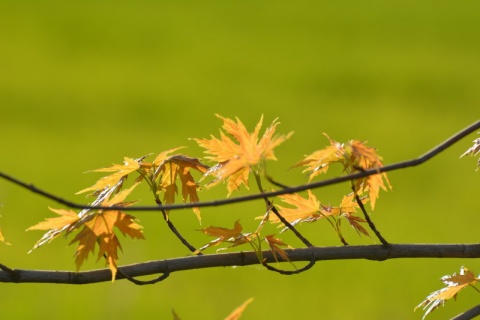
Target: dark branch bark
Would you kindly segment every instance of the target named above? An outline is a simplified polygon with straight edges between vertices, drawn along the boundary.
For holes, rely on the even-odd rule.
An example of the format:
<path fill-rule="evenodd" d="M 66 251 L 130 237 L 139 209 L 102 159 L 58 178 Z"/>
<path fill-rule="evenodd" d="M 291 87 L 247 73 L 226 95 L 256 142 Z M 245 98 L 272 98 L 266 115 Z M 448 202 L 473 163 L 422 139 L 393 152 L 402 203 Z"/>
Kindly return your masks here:
<path fill-rule="evenodd" d="M 477 316 L 480 315 L 480 305 L 478 305 L 460 314 L 451 319 L 452 320 L 468 320 L 472 319 Z"/>
<path fill-rule="evenodd" d="M 364 259 L 379 261 L 398 258 L 480 258 L 480 244 L 391 244 L 387 247 L 380 245 L 328 247 L 314 247 L 290 250 L 286 250 L 291 262 L 312 261 L 312 256 L 315 261 Z M 146 262 L 119 267 L 118 280 L 126 278 L 121 273 L 134 277 L 159 274 L 171 274 L 175 272 L 195 269 L 234 266 L 244 266 L 260 264 L 254 252 L 236 252 L 232 253 L 215 254 L 199 256 L 193 256 Z M 0 282 L 29 283 L 87 284 L 100 282 L 111 281 L 111 274 L 109 269 L 105 269 L 81 272 L 59 271 L 48 271 L 13 269 L 4 267 L 0 273 Z M 263 257 L 270 263 L 276 263 L 270 251 L 263 251 Z"/>
<path fill-rule="evenodd" d="M 268 198 L 280 195 L 289 194 L 307 190 L 319 188 L 344 182 L 365 177 L 383 172 L 387 172 L 419 165 L 437 155 L 474 131 L 480 129 L 480 121 L 477 121 L 452 136 L 429 151 L 417 158 L 387 165 L 377 169 L 371 169 L 356 173 L 340 177 L 294 187 L 288 187 L 277 191 L 260 193 L 241 197 L 202 202 L 156 206 L 108 207 L 93 206 L 78 204 L 64 199 L 53 194 L 38 188 L 31 184 L 26 183 L 4 173 L 0 172 L 0 177 L 29 190 L 44 197 L 71 208 L 80 209 L 96 209 L 111 210 L 134 211 L 151 211 L 172 210 L 199 207 L 208 207 L 217 206 Z"/>

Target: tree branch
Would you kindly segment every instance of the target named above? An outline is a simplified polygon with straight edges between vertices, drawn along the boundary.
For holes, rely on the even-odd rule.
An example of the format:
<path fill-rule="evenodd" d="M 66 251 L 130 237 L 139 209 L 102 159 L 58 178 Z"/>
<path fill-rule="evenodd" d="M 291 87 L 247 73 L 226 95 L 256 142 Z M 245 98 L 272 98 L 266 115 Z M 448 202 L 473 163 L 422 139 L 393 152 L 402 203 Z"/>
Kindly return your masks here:
<path fill-rule="evenodd" d="M 458 315 L 451 319 L 452 320 L 468 320 L 472 319 L 477 316 L 480 315 L 480 305 L 478 305 Z"/>
<path fill-rule="evenodd" d="M 311 189 L 315 189 L 369 176 L 383 172 L 387 172 L 419 165 L 432 158 L 451 146 L 455 143 L 476 130 L 480 129 L 480 120 L 455 134 L 429 151 L 417 158 L 388 165 L 379 168 L 366 170 L 356 173 L 312 183 L 293 187 L 288 187 L 281 190 L 261 193 L 239 197 L 212 201 L 156 206 L 109 207 L 93 206 L 78 204 L 64 199 L 53 194 L 38 188 L 31 184 L 26 183 L 7 174 L 0 172 L 0 177 L 29 190 L 44 197 L 71 208 L 80 209 L 94 209 L 111 210 L 134 211 L 151 211 L 172 210 L 199 207 L 209 207 L 218 206 L 261 199 L 265 199 L 279 195 L 290 194 Z"/>
<path fill-rule="evenodd" d="M 480 244 L 391 244 L 387 247 L 380 245 L 328 247 L 314 247 L 289 250 L 285 250 L 291 262 L 300 261 L 308 261 L 342 260 L 363 259 L 381 261 L 398 258 L 480 258 Z M 255 265 L 260 263 L 255 252 L 235 252 L 231 253 L 214 254 L 199 256 L 193 256 L 153 261 L 123 266 L 119 267 L 118 280 L 126 278 L 121 273 L 134 277 L 159 274 L 160 273 L 170 275 L 174 272 L 205 268 Z M 80 272 L 62 271 L 49 271 L 2 268 L 0 272 L 0 282 L 29 283 L 85 284 L 111 281 L 111 273 L 110 269 L 104 269 Z M 263 256 L 266 262 L 275 263 L 275 260 L 270 251 L 262 251 Z"/>

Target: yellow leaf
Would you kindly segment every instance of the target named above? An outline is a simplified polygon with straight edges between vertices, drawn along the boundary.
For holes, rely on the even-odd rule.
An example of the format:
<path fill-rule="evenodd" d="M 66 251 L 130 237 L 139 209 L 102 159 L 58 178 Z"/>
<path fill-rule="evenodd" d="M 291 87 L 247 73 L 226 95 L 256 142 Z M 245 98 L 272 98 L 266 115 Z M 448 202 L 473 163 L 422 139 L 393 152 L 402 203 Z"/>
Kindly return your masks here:
<path fill-rule="evenodd" d="M 132 238 L 143 239 L 142 227 L 136 223 L 134 217 L 119 211 L 104 211 L 92 215 L 91 219 L 85 222 L 83 228 L 69 244 L 78 242 L 78 245 L 75 256 L 75 260 L 78 271 L 86 259 L 87 259 L 90 253 L 94 253 L 97 242 L 99 246 L 98 260 L 104 256 L 108 265 L 112 272 L 112 281 L 114 280 L 117 271 L 118 251 L 121 247 L 120 243 L 114 232 L 114 227 L 116 227 L 121 231 L 123 235 L 128 235 Z"/>
<path fill-rule="evenodd" d="M 92 171 L 95 172 L 114 172 L 110 175 L 100 179 L 91 187 L 82 190 L 76 193 L 77 194 L 85 193 L 85 192 L 101 190 L 105 188 L 110 188 L 114 186 L 122 179 L 127 176 L 131 173 L 136 171 L 141 167 L 138 161 L 134 159 L 125 157 L 124 160 L 124 164 L 115 164 L 111 167 L 103 168 Z"/>
<path fill-rule="evenodd" d="M 253 301 L 253 298 L 251 298 L 246 301 L 240 306 L 233 311 L 230 315 L 225 318 L 225 320 L 236 320 L 240 319 L 247 306 Z"/>
<path fill-rule="evenodd" d="M 223 120 L 223 128 L 226 134 L 221 130 L 219 139 L 213 136 L 209 139 L 194 139 L 200 146 L 206 149 L 205 153 L 209 154 L 208 159 L 220 163 L 207 173 L 216 176 L 216 180 L 212 185 L 216 184 L 222 180 L 228 180 L 227 188 L 229 195 L 243 184 L 248 186 L 248 173 L 251 167 L 259 164 L 265 160 L 276 160 L 273 149 L 290 137 L 292 133 L 276 137 L 273 137 L 276 127 L 279 123 L 275 119 L 259 141 L 259 134 L 263 121 L 263 115 L 257 124 L 253 132 L 249 133 L 242 122 L 237 117 L 236 121 L 217 115 L 216 116 Z M 243 170 L 242 174 L 237 173 Z M 232 175 L 233 179 L 229 179 Z M 230 138 L 231 136 L 235 141 Z"/>
<path fill-rule="evenodd" d="M 1 231 L 1 228 L 0 230 L 0 242 L 1 242 L 7 245 L 10 245 L 10 243 L 6 242 L 4 237 Z"/>
<path fill-rule="evenodd" d="M 37 224 L 27 229 L 27 231 L 32 230 L 49 230 L 35 244 L 33 248 L 30 252 L 46 243 L 50 242 L 54 239 L 61 233 L 65 231 L 68 233 L 76 229 L 77 227 L 76 225 L 80 220 L 79 216 L 74 212 L 70 210 L 48 208 L 52 211 L 60 215 L 60 217 L 52 218 L 48 218 L 44 221 Z"/>
<path fill-rule="evenodd" d="M 48 208 L 52 211 L 60 215 L 60 217 L 52 218 L 48 218 L 44 221 L 37 224 L 33 226 L 28 228 L 27 231 L 32 230 L 42 230 L 57 229 L 61 229 L 74 223 L 79 220 L 78 214 L 71 210 L 60 209 Z"/>
<path fill-rule="evenodd" d="M 309 182 L 316 176 L 322 173 L 326 173 L 328 169 L 330 164 L 343 161 L 344 152 L 343 145 L 333 140 L 327 135 L 324 132 L 324 134 L 329 140 L 331 145 L 323 149 L 314 152 L 295 164 L 293 167 L 306 166 L 308 167 L 302 172 L 311 172 L 309 176 Z"/>
<path fill-rule="evenodd" d="M 281 216 L 282 216 L 289 222 L 295 224 L 299 222 L 304 221 L 310 219 L 319 219 L 322 215 L 320 211 L 320 202 L 310 190 L 308 190 L 308 199 L 302 197 L 298 194 L 290 194 L 278 196 L 282 201 L 294 207 L 295 208 L 289 208 L 278 206 L 279 211 Z M 275 215 L 270 215 L 270 221 L 273 223 L 280 223 L 280 219 Z"/>
<path fill-rule="evenodd" d="M 463 289 L 469 285 L 472 285 L 480 281 L 480 279 L 475 277 L 474 273 L 467 268 L 461 267 L 459 274 L 447 275 L 441 278 L 441 281 L 447 286 L 443 288 L 432 293 L 421 303 L 415 308 L 415 310 L 418 308 L 423 307 L 424 311 L 426 309 L 423 319 L 431 312 L 436 309 L 441 305 L 443 305 L 448 300 L 452 298 L 456 298 L 457 294 Z"/>
<path fill-rule="evenodd" d="M 108 199 L 101 204 L 105 207 L 110 206 L 120 206 L 124 207 L 129 206 L 137 202 L 137 201 L 124 202 L 124 201 L 129 194 L 139 185 L 138 181 L 137 183 L 133 184 L 130 188 L 122 190 L 109 199 Z"/>
<path fill-rule="evenodd" d="M 302 172 L 310 172 L 309 178 L 309 182 L 316 176 L 322 173 L 326 173 L 330 165 L 337 162 L 342 164 L 345 172 L 349 173 L 353 173 L 370 169 L 378 169 L 383 166 L 381 159 L 374 148 L 368 146 L 364 143 L 357 140 L 352 140 L 345 144 L 341 144 L 333 140 L 325 134 L 329 140 L 331 145 L 321 150 L 316 151 L 293 166 L 295 167 L 304 166 L 308 167 Z M 353 184 L 357 194 L 361 194 L 368 191 L 372 210 L 374 209 L 380 188 L 386 190 L 392 188 L 385 172 L 354 180 Z"/>

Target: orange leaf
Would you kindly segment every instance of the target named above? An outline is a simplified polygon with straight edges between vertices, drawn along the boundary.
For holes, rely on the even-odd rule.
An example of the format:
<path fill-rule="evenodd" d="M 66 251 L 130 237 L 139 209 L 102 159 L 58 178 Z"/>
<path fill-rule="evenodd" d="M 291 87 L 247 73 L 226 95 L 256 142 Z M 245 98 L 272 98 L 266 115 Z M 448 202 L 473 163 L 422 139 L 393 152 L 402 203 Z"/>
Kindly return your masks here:
<path fill-rule="evenodd" d="M 210 186 L 217 184 L 220 180 L 228 180 L 227 188 L 229 195 L 243 184 L 248 185 L 248 173 L 251 167 L 259 164 L 265 160 L 276 160 L 273 149 L 290 137 L 292 133 L 276 137 L 273 137 L 276 127 L 279 123 L 275 119 L 259 141 L 259 134 L 263 119 L 263 115 L 252 133 L 249 133 L 242 122 L 237 117 L 236 121 L 217 115 L 216 116 L 223 120 L 223 128 L 226 133 L 220 131 L 220 139 L 211 136 L 211 140 L 205 139 L 194 139 L 200 146 L 206 149 L 206 153 L 211 155 L 206 157 L 211 160 L 220 163 L 207 173 L 216 176 L 216 179 Z M 240 170 L 244 170 L 242 174 L 237 174 Z M 235 141 L 229 137 L 232 137 Z"/>
<path fill-rule="evenodd" d="M 363 234 L 367 236 L 369 236 L 369 235 L 368 231 L 359 223 L 364 223 L 367 221 L 362 218 L 356 216 L 350 215 L 344 215 L 344 216 L 350 224 L 358 233 L 359 234 Z"/>
<path fill-rule="evenodd" d="M 106 258 L 106 261 L 112 274 L 112 283 L 115 279 L 117 271 L 118 251 L 119 248 L 121 251 L 121 246 L 116 235 L 113 233 L 104 233 L 99 236 L 97 240 L 99 244 L 99 250 L 98 257 L 97 261 L 104 257 Z"/>
<path fill-rule="evenodd" d="M 28 228 L 27 231 L 32 230 L 38 230 L 61 229 L 74 223 L 79 220 L 78 214 L 71 210 L 59 209 L 54 209 L 49 207 L 50 210 L 60 215 L 60 217 L 52 218 L 48 218 L 41 222 L 33 226 Z"/>
<path fill-rule="evenodd" d="M 201 231 L 209 236 L 218 237 L 225 240 L 234 237 L 241 235 L 242 229 L 243 229 L 241 225 L 238 220 L 237 220 L 234 225 L 234 229 L 229 229 L 221 227 L 216 227 L 212 226 L 199 230 Z"/>
<path fill-rule="evenodd" d="M 461 267 L 460 274 L 447 275 L 441 278 L 441 281 L 447 286 L 443 288 L 432 293 L 421 303 L 415 308 L 415 310 L 418 308 L 423 307 L 424 311 L 426 309 L 423 319 L 431 312 L 436 309 L 441 305 L 443 305 L 448 300 L 452 298 L 456 298 L 457 294 L 463 289 L 469 285 L 472 285 L 480 281 L 480 278 L 476 278 L 472 271 L 466 268 Z"/>
<path fill-rule="evenodd" d="M 84 193 L 90 191 L 94 191 L 101 190 L 108 187 L 110 188 L 114 186 L 122 179 L 127 176 L 131 173 L 137 171 L 140 167 L 139 161 L 134 159 L 125 157 L 124 160 L 124 164 L 115 164 L 111 167 L 103 168 L 92 171 L 95 172 L 114 172 L 110 175 L 100 179 L 91 187 L 82 190 L 76 193 L 77 194 Z"/>
<path fill-rule="evenodd" d="M 308 167 L 302 172 L 310 172 L 309 182 L 316 176 L 322 173 L 326 173 L 331 164 L 337 162 L 341 163 L 347 173 L 351 173 L 371 169 L 378 169 L 383 166 L 381 159 L 374 148 L 368 146 L 364 143 L 357 140 L 352 140 L 345 144 L 341 144 L 331 139 L 325 134 L 329 140 L 331 145 L 323 149 L 313 153 L 293 166 L 295 167 L 302 166 Z M 359 195 L 367 191 L 369 195 L 371 207 L 373 211 L 380 188 L 386 190 L 392 188 L 385 172 L 378 174 L 355 180 L 354 183 L 355 190 Z"/>
<path fill-rule="evenodd" d="M 197 254 L 207 248 L 218 245 L 223 242 L 233 243 L 233 247 L 234 246 L 246 243 L 252 240 L 251 234 L 242 234 L 242 227 L 238 220 L 234 223 L 234 229 L 229 229 L 221 227 L 217 227 L 211 226 L 203 229 L 198 230 L 210 236 L 217 237 L 217 239 L 213 240 L 209 243 L 198 249 L 194 254 Z"/>
<path fill-rule="evenodd" d="M 32 230 L 49 230 L 35 244 L 33 248 L 29 252 L 55 239 L 58 235 L 64 231 L 69 232 L 77 228 L 76 225 L 80 219 L 78 215 L 74 212 L 70 210 L 48 208 L 52 211 L 61 216 L 59 217 L 46 219 L 46 220 L 28 228 L 27 231 Z"/>
<path fill-rule="evenodd" d="M 240 319 L 247 306 L 253 301 L 253 298 L 251 298 L 246 301 L 240 306 L 233 311 L 230 315 L 225 318 L 225 320 L 236 320 Z"/>
<path fill-rule="evenodd" d="M 290 194 L 278 196 L 282 201 L 290 205 L 294 206 L 294 208 L 289 208 L 278 206 L 279 211 L 282 216 L 289 222 L 293 224 L 297 224 L 298 222 L 305 221 L 312 219 L 316 220 L 322 217 L 320 210 L 320 202 L 310 190 L 308 190 L 308 199 L 303 198 L 298 194 Z M 278 223 L 280 222 L 279 218 L 275 215 L 270 215 L 270 221 L 273 223 Z"/>
<path fill-rule="evenodd" d="M 291 247 L 283 242 L 279 239 L 278 238 L 274 238 L 274 235 L 266 235 L 265 240 L 268 244 L 273 255 L 276 261 L 278 262 L 278 259 L 277 254 L 281 256 L 283 260 L 288 261 L 290 261 L 288 257 L 288 256 L 284 250 L 280 248 L 282 246 L 291 248 Z"/>
<path fill-rule="evenodd" d="M 112 282 L 115 278 L 118 258 L 118 249 L 122 249 L 119 241 L 114 232 L 114 227 L 117 227 L 124 235 L 128 235 L 132 238 L 143 239 L 144 237 L 141 230 L 141 226 L 134 222 L 135 218 L 120 211 L 104 211 L 92 215 L 90 219 L 84 223 L 84 227 L 69 244 L 78 242 L 78 245 L 75 256 L 75 260 L 78 271 L 91 252 L 93 254 L 95 250 L 95 244 L 98 243 L 99 247 L 98 260 L 104 255 L 112 272 Z"/>
<path fill-rule="evenodd" d="M 158 178 L 158 188 L 157 192 L 164 191 L 164 200 L 166 204 L 171 204 L 175 202 L 175 197 L 178 192 L 178 188 L 176 184 L 177 177 L 180 179 L 182 187 L 182 200 L 185 203 L 189 197 L 191 203 L 199 202 L 199 198 L 197 192 L 198 186 L 193 177 L 189 169 L 194 169 L 202 173 L 208 172 L 208 166 L 201 163 L 198 159 L 189 157 L 182 155 L 167 156 L 167 153 L 160 156 L 154 162 L 157 167 L 155 174 Z M 193 208 L 194 212 L 200 221 L 200 212 L 199 208 Z M 168 152 L 170 152 L 177 149 L 173 149 Z"/>
<path fill-rule="evenodd" d="M 314 152 L 295 164 L 293 167 L 306 166 L 308 167 L 302 172 L 311 172 L 309 176 L 309 182 L 316 176 L 322 173 L 326 173 L 331 163 L 340 162 L 344 160 L 343 155 L 344 154 L 343 145 L 331 139 L 328 135 L 324 133 L 324 134 L 329 140 L 331 145 L 323 149 Z"/>
<path fill-rule="evenodd" d="M 363 169 L 365 169 L 382 167 L 381 158 L 377 153 L 375 149 L 366 145 L 362 142 L 357 140 L 353 140 L 348 143 L 351 153 L 350 157 L 352 161 L 352 166 L 358 167 Z"/>

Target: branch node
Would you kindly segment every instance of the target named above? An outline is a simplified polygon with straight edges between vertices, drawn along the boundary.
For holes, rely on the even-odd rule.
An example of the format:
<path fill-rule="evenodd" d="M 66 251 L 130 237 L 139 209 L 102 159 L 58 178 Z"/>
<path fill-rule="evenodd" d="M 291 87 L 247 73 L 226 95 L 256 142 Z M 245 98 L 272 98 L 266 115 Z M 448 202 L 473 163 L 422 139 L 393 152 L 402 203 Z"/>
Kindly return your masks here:
<path fill-rule="evenodd" d="M 0 269 L 5 272 L 9 274 L 9 275 L 15 283 L 19 282 L 20 281 L 21 273 L 19 270 L 12 269 L 2 264 L 0 264 Z"/>

